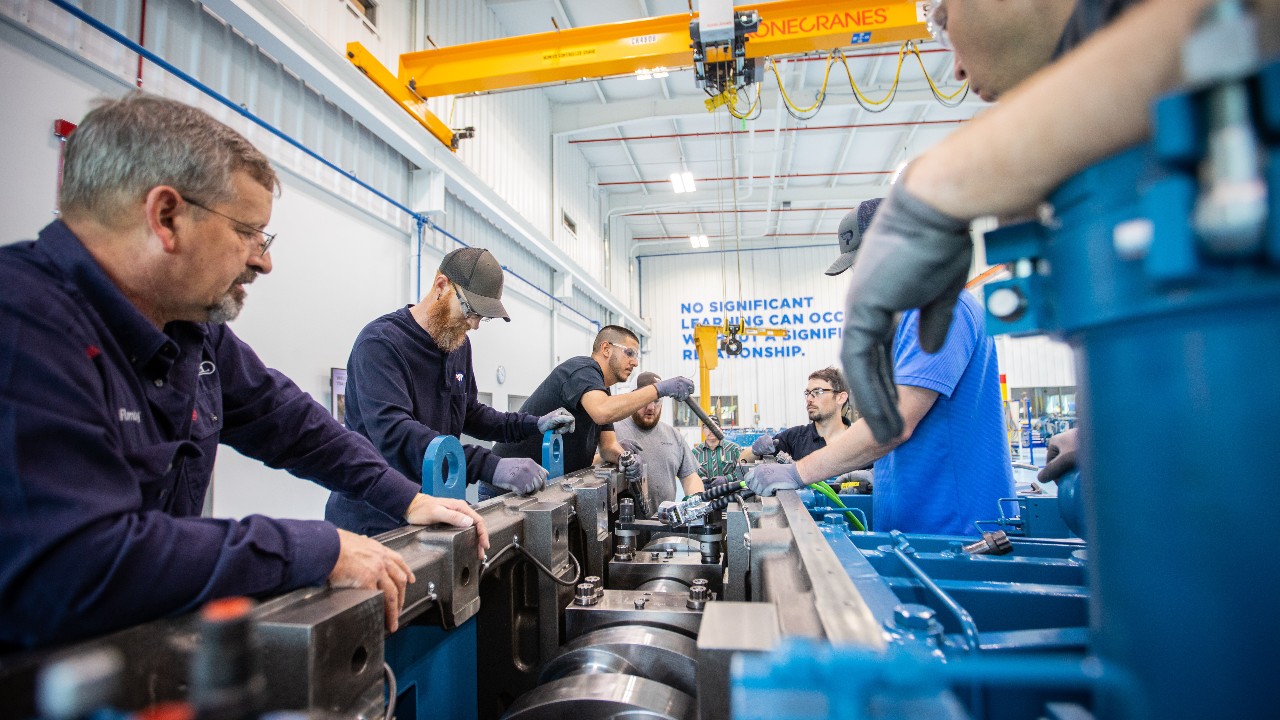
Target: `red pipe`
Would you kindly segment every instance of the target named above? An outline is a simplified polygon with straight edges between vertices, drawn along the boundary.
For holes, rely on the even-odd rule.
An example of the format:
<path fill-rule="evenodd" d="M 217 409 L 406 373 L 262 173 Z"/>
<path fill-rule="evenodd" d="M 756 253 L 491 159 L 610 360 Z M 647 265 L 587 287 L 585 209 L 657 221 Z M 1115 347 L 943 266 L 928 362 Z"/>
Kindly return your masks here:
<path fill-rule="evenodd" d="M 717 178 L 698 178 L 696 182 L 714 182 L 748 180 L 779 178 L 834 177 L 872 175 L 893 175 L 897 170 L 884 170 L 882 171 L 864 171 L 821 173 L 807 173 L 785 174 L 770 176 L 744 176 Z M 656 180 L 620 181 L 596 183 L 599 187 L 610 186 L 644 184 L 659 184 L 670 183 L 668 179 Z"/>
<path fill-rule="evenodd" d="M 680 211 L 620 213 L 619 216 L 632 217 L 682 215 L 720 214 L 755 213 L 762 213 L 769 212 L 765 209 L 740 209 L 732 210 L 727 209 L 723 210 L 712 210 L 698 211 L 692 210 Z M 831 208 L 777 208 L 772 211 L 776 213 L 789 212 L 812 212 L 845 211 L 855 210 L 855 207 L 833 207 Z"/>
<path fill-rule="evenodd" d="M 832 233 L 776 233 L 759 236 L 757 234 L 750 237 L 824 237 Z M 688 235 L 664 237 L 662 236 L 642 237 L 638 237 L 632 238 L 637 241 L 688 240 Z M 719 236 L 708 236 L 708 240 L 715 239 L 733 239 L 734 236 L 726 235 Z"/>
<path fill-rule="evenodd" d="M 864 128 L 887 127 L 899 127 L 923 125 L 956 124 L 969 122 L 963 118 L 953 120 L 911 121 L 876 123 L 863 123 L 838 125 L 798 127 L 780 128 L 779 132 L 825 131 Z M 570 140 L 568 144 L 585 144 L 590 143 L 634 141 L 679 138 L 721 136 L 727 134 L 748 134 L 744 129 L 736 131 L 678 133 L 616 138 L 605 138 Z M 774 128 L 766 128 L 755 131 L 759 133 L 774 133 Z"/>
<path fill-rule="evenodd" d="M 146 0 L 142 0 L 141 6 L 138 44 L 145 47 L 145 24 L 147 4 Z M 138 59 L 136 85 L 140 90 L 143 86 L 143 67 L 144 59 L 140 54 Z"/>

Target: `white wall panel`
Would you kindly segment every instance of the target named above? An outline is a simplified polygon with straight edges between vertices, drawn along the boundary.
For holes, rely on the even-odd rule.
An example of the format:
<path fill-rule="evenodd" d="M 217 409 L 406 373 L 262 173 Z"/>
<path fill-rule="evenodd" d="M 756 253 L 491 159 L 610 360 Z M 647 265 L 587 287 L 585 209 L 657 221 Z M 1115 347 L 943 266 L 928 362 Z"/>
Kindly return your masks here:
<path fill-rule="evenodd" d="M 1007 336 L 996 337 L 999 364 L 1009 387 L 1043 387 L 1074 386 L 1076 382 L 1072 350 L 1066 343 L 1044 336 L 1038 336 L 1015 338 Z"/>
<path fill-rule="evenodd" d="M 823 247 L 729 253 L 707 253 L 644 257 L 639 259 L 641 314 L 650 318 L 654 332 L 640 366 L 666 376 L 681 374 L 697 380 L 698 366 L 688 325 L 698 317 L 716 322 L 724 314 L 710 310 L 712 302 L 747 300 L 798 299 L 803 308 L 750 311 L 765 326 L 810 332 L 822 331 L 832 337 L 821 339 L 752 340 L 745 343 L 747 348 L 782 350 L 787 356 L 723 358 L 711 377 L 712 395 L 738 395 L 740 425 L 755 425 L 757 413 L 761 425 L 776 427 L 807 423 L 802 393 L 809 372 L 838 363 L 838 335 L 846 277 L 831 278 L 822 274 L 835 257 L 834 249 Z M 702 303 L 702 313 L 682 312 L 682 306 Z"/>

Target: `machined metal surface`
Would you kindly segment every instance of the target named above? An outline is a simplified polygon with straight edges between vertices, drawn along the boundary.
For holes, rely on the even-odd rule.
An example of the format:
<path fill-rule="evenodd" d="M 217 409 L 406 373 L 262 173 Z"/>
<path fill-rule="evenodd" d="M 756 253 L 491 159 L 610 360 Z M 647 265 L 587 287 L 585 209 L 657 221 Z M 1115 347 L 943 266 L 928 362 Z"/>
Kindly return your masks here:
<path fill-rule="evenodd" d="M 688 592 L 669 593 L 626 590 L 605 590 L 598 604 L 589 607 L 571 606 L 565 609 L 565 637 L 570 640 L 600 628 L 624 625 L 648 626 L 669 629 L 696 638 L 703 613 L 686 608 Z M 637 601 L 641 601 L 641 608 L 637 608 Z"/>
<path fill-rule="evenodd" d="M 698 661 L 700 670 L 697 681 L 700 718 L 726 718 L 730 717 L 730 664 L 734 655 L 740 653 L 758 653 L 773 650 L 781 641 L 777 608 L 773 603 L 715 602 L 707 606 L 697 640 Z"/>
<path fill-rule="evenodd" d="M 700 553 L 696 550 L 674 552 L 669 556 L 664 552 L 658 552 L 658 557 L 653 557 L 655 551 L 643 551 L 636 553 L 631 561 L 615 559 L 610 562 L 608 574 L 610 587 L 616 589 L 636 589 L 649 582 L 665 579 L 679 584 L 684 587 L 672 589 L 687 589 L 697 579 L 705 579 L 711 591 L 719 593 L 723 585 L 724 570 L 723 565 L 703 563 Z"/>
<path fill-rule="evenodd" d="M 640 626 L 619 626 L 600 629 L 579 637 L 564 646 L 560 653 L 543 670 L 540 678 L 543 683 L 575 675 L 601 673 L 620 673 L 662 682 L 690 696 L 696 696 L 697 658 L 697 646 L 694 640 L 685 635 L 659 628 Z"/>
<path fill-rule="evenodd" d="M 692 697 L 663 683 L 634 676 L 618 674 L 585 674 L 562 678 L 540 686 L 521 697 L 510 707 L 504 717 L 508 720 L 560 720 L 567 718 L 586 720 L 617 718 L 664 720 L 694 720 L 697 716 L 697 705 Z"/>
<path fill-rule="evenodd" d="M 781 626 L 785 634 L 829 639 L 832 643 L 857 645 L 877 649 L 885 647 L 883 630 L 795 491 L 781 491 L 773 498 L 763 498 L 760 527 L 753 531 L 751 564 L 753 599 L 779 603 Z"/>

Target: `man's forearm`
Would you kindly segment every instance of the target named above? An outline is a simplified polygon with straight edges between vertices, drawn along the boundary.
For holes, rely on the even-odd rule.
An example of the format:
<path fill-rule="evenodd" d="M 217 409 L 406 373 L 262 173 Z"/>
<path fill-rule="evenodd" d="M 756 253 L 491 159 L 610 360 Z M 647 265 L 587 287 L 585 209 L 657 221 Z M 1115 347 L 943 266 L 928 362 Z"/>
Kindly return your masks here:
<path fill-rule="evenodd" d="M 994 109 L 987 111 L 916 160 L 902 179 L 906 188 L 941 211 L 958 218 L 1014 214 L 1035 206 L 1063 181 L 1101 159 L 1142 140 L 1148 134 L 1150 105 L 1155 97 L 1179 84 L 1181 43 L 1211 0 L 1146 0 L 1057 62 L 1047 67 L 1007 94 Z M 1162 38 L 1158 43 L 1135 43 L 1139 37 Z"/>
<path fill-rule="evenodd" d="M 597 424 L 613 423 L 627 418 L 646 405 L 658 398 L 655 385 L 627 393 L 611 396 L 605 396 L 595 408 L 596 412 L 592 412 L 588 407 L 588 412 Z"/>
<path fill-rule="evenodd" d="M 900 444 L 900 440 L 885 444 L 877 443 L 865 421 L 859 420 L 825 447 L 808 455 L 796 463 L 801 478 L 808 484 L 836 476 L 849 470 L 867 466 L 884 456 Z"/>

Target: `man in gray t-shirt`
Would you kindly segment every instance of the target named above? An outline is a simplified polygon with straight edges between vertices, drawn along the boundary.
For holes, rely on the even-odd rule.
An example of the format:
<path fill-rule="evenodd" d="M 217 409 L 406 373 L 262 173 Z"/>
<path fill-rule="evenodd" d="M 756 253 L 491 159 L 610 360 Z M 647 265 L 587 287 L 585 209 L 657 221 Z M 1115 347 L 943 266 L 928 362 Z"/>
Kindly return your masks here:
<path fill-rule="evenodd" d="M 620 443 L 641 458 L 646 468 L 651 506 L 656 509 L 662 501 L 681 500 L 684 496 L 703 491 L 703 482 L 697 473 L 698 465 L 685 438 L 671 425 L 660 422 L 663 401 L 659 398 L 639 409 L 629 417 L 615 423 L 614 430 Z M 661 378 L 652 372 L 643 372 L 637 378 L 637 389 L 656 384 Z"/>

